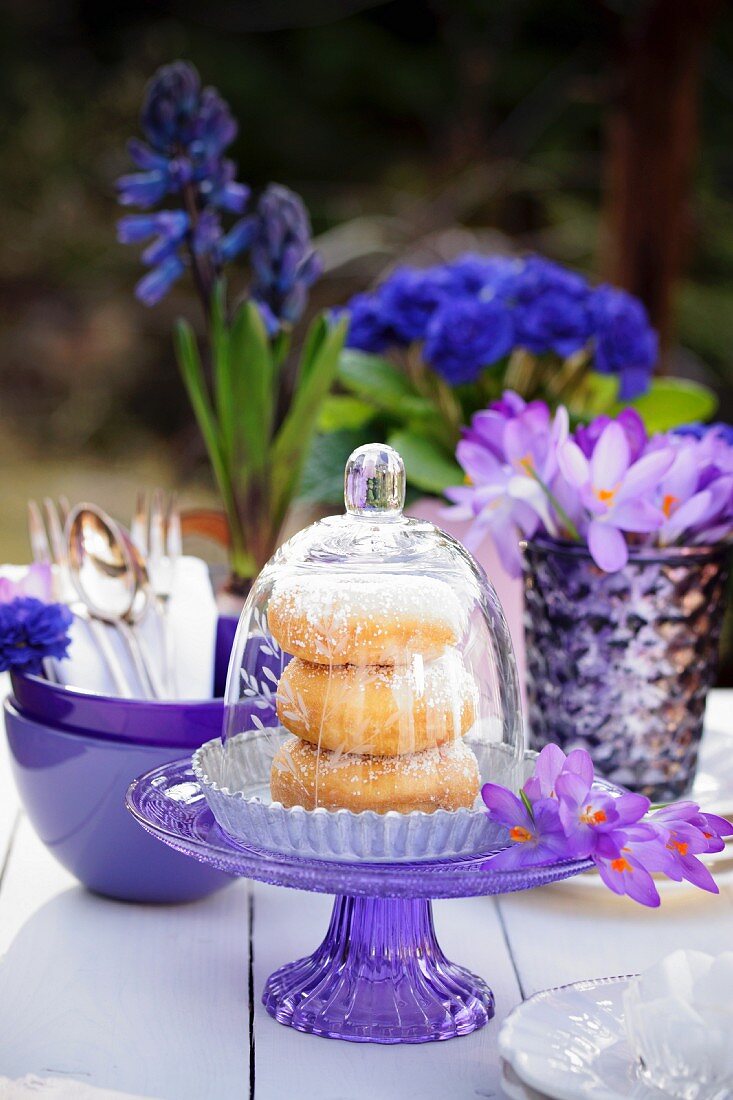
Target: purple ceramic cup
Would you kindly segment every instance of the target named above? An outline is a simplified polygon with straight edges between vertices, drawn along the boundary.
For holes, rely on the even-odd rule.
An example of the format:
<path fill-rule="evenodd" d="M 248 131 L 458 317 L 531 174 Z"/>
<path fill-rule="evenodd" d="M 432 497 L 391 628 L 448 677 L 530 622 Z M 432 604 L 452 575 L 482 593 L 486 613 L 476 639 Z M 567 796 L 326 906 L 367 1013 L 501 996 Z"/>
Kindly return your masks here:
<path fill-rule="evenodd" d="M 205 897 L 231 881 L 230 876 L 161 845 L 138 827 L 125 807 L 125 795 L 130 782 L 136 776 L 186 753 L 187 745 L 136 744 L 129 741 L 95 737 L 56 728 L 23 715 L 11 697 L 4 704 L 5 724 L 14 778 L 26 812 L 39 837 L 55 857 L 90 890 L 120 900 L 151 903 L 172 903 L 189 901 Z"/>

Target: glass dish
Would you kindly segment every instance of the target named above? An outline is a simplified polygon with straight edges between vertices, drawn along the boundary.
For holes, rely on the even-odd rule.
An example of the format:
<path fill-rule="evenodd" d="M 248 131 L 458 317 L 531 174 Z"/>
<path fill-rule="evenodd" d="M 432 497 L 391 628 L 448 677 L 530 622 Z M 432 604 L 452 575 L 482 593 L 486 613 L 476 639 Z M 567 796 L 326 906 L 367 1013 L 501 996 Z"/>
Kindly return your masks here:
<path fill-rule="evenodd" d="M 588 870 L 589 860 L 564 861 L 512 871 L 494 871 L 488 855 L 407 863 L 343 862 L 260 851 L 237 844 L 217 824 L 187 759 L 160 767 L 135 781 L 128 790 L 127 805 L 141 826 L 168 846 L 222 870 L 272 884 L 337 895 L 324 942 L 309 956 L 275 970 L 264 987 L 263 1002 L 268 1012 L 282 1023 L 302 1031 L 351 1041 L 393 1044 L 444 1040 L 471 1032 L 485 1025 L 494 1014 L 493 994 L 482 979 L 446 958 L 435 936 L 430 898 L 501 894 L 542 885 Z"/>
<path fill-rule="evenodd" d="M 197 757 L 195 771 L 219 824 L 238 841 L 282 852 L 295 851 L 331 858 L 406 860 L 489 850 L 494 843 L 479 798 L 480 784 L 490 778 L 516 790 L 522 778 L 523 738 L 517 674 L 508 627 L 496 595 L 482 570 L 460 544 L 432 524 L 404 516 L 405 471 L 400 455 L 381 444 L 355 450 L 345 471 L 345 515 L 329 517 L 297 534 L 276 553 L 254 584 L 240 620 L 229 669 L 222 745 L 210 744 Z"/>

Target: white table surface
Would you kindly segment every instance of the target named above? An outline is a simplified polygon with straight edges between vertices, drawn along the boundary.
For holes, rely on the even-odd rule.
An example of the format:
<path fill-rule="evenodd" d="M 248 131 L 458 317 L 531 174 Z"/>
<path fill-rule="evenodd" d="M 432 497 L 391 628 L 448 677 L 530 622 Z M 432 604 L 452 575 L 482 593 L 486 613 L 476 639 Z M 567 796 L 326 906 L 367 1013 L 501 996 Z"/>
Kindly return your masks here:
<path fill-rule="evenodd" d="M 263 982 L 274 968 L 314 949 L 325 933 L 331 901 L 328 897 L 239 881 L 212 898 L 185 906 L 149 907 L 112 902 L 88 894 L 45 850 L 22 813 L 8 768 L 3 737 L 0 758 L 0 1100 L 29 1096 L 70 1100 L 141 1097 L 168 1100 L 420 1100 L 501 1097 L 496 1039 L 500 1022 L 521 999 L 547 987 L 580 979 L 638 971 L 680 945 L 718 951 L 733 949 L 733 886 L 724 886 L 719 897 L 685 889 L 664 895 L 662 910 L 650 911 L 612 895 L 565 883 L 500 899 L 482 898 L 435 902 L 437 935 L 448 956 L 486 978 L 496 994 L 497 1016 L 485 1029 L 465 1038 L 418 1046 L 384 1047 L 338 1042 L 301 1034 L 275 1023 L 260 1005 Z M 708 705 L 708 727 L 730 733 L 733 751 L 733 691 L 717 691 Z"/>

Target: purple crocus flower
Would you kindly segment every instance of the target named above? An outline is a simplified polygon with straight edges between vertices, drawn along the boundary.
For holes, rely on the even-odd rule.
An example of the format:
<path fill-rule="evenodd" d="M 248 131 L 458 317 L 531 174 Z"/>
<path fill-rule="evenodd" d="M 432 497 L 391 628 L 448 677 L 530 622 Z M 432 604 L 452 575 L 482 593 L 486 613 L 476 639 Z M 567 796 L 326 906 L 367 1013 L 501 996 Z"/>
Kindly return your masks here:
<path fill-rule="evenodd" d="M 733 835 L 733 825 L 719 816 L 701 812 L 698 804 L 687 801 L 661 808 L 650 816 L 649 823 L 655 830 L 660 844 L 664 846 L 663 854 L 659 849 L 653 850 L 647 858 L 650 868 L 663 870 L 669 877 L 677 881 L 685 880 L 700 888 L 713 893 L 718 893 L 718 888 L 708 869 L 697 857 L 701 855 L 721 851 L 726 846 L 723 837 Z M 653 862 L 656 857 L 658 866 Z"/>
<path fill-rule="evenodd" d="M 589 782 L 587 777 L 565 771 L 558 778 L 556 784 L 560 816 L 567 835 L 577 836 L 584 857 L 595 855 L 602 835 L 615 837 L 620 846 L 627 841 L 627 827 L 638 823 L 649 810 L 649 799 L 629 792 L 618 797 L 594 788 L 592 774 Z"/>
<path fill-rule="evenodd" d="M 493 821 L 507 828 L 511 845 L 491 857 L 491 868 L 509 870 L 577 857 L 578 846 L 574 839 L 566 836 L 559 814 L 558 803 L 552 799 L 541 799 L 533 805 L 531 811 L 523 800 L 499 785 L 488 783 L 482 789 L 482 797 Z"/>
<path fill-rule="evenodd" d="M 579 777 L 590 787 L 593 781 L 594 770 L 590 754 L 584 749 L 573 750 L 567 755 L 555 744 L 551 743 L 543 747 L 538 755 L 533 774 L 525 783 L 523 789 L 528 798 L 533 802 L 541 798 L 557 798 L 556 788 L 559 777 L 566 773 Z"/>
<path fill-rule="evenodd" d="M 505 430 L 509 422 L 522 414 L 528 407 L 526 402 L 517 394 L 506 390 L 501 399 L 492 402 L 486 410 L 482 410 L 474 415 L 468 428 L 463 428 L 462 439 L 487 449 L 502 462 L 506 462 L 505 437 Z M 548 408 L 543 402 L 532 403 L 532 408 Z"/>
<path fill-rule="evenodd" d="M 723 850 L 723 837 L 733 835 L 733 825 L 722 818 L 701 812 L 697 803 L 685 802 L 663 808 L 649 817 L 649 799 L 629 792 L 614 795 L 594 786 L 593 766 L 588 752 L 579 748 L 566 756 L 557 746 L 549 744 L 540 752 L 533 775 L 525 784 L 520 797 L 498 784 L 486 784 L 481 793 L 492 820 L 507 828 L 510 847 L 491 858 L 491 868 L 511 869 L 571 858 L 593 860 L 604 883 L 616 894 L 626 895 L 646 906 L 657 907 L 661 902 L 651 874 L 659 871 L 678 881 L 685 879 L 708 891 L 717 892 L 717 886 L 697 855 Z"/>
<path fill-rule="evenodd" d="M 457 506 L 445 512 L 455 520 L 469 520 L 472 525 L 464 540 L 469 547 L 477 548 L 487 533 L 491 534 L 505 568 L 514 576 L 521 575 L 520 539 L 533 536 L 541 520 L 546 528 L 555 531 L 556 525 L 548 504 L 547 487 L 556 474 L 558 444 L 567 437 L 568 423 L 566 410 L 560 408 L 553 419 L 543 401 L 520 405 L 504 401 L 477 415 L 457 446 L 456 457 L 465 471 L 469 485 L 446 490 L 446 496 Z"/>
<path fill-rule="evenodd" d="M 674 451 L 668 446 L 647 454 L 632 463 L 627 435 L 619 424 L 612 422 L 603 429 L 589 460 L 574 441 L 567 441 L 559 447 L 558 460 L 563 476 L 579 493 L 581 502 L 590 514 L 587 536 L 590 553 L 600 568 L 610 573 L 624 567 L 628 557 L 628 548 L 622 532 L 649 533 L 658 530 L 664 519 L 662 512 L 648 500 L 651 491 L 665 474 L 674 460 Z"/>
<path fill-rule="evenodd" d="M 655 908 L 660 905 L 660 897 L 651 875 L 639 855 L 640 848 L 651 843 L 647 838 L 636 842 L 624 834 L 609 833 L 599 837 L 593 858 L 601 878 L 607 887 L 618 895 L 625 895 L 648 907 Z"/>
<path fill-rule="evenodd" d="M 686 533 L 694 529 L 701 530 L 708 526 L 720 511 L 721 501 L 711 485 L 698 491 L 701 468 L 698 443 L 692 441 L 682 441 L 676 446 L 673 462 L 661 481 L 656 494 L 658 505 L 663 514 L 664 519 L 657 536 L 660 545 L 670 545 L 682 540 Z"/>
<path fill-rule="evenodd" d="M 703 439 L 712 433 L 717 435 L 725 441 L 729 446 L 733 446 L 733 425 L 723 422 L 718 422 L 711 424 L 702 424 L 698 422 L 680 426 L 674 429 L 674 434 L 687 436 L 691 436 L 699 440 Z"/>
<path fill-rule="evenodd" d="M 644 452 L 648 438 L 646 428 L 641 417 L 634 408 L 625 408 L 615 418 L 615 422 L 621 426 L 625 433 L 629 447 L 631 461 L 635 462 Z M 606 415 L 602 415 L 597 417 L 587 425 L 581 424 L 576 427 L 573 438 L 587 458 L 590 458 L 597 442 L 604 429 L 612 422 L 612 418 Z"/>
<path fill-rule="evenodd" d="M 511 471 L 496 460 L 492 470 L 490 452 L 486 451 L 484 458 L 470 464 L 475 473 L 480 471 L 488 478 L 483 484 L 452 487 L 445 491 L 445 495 L 455 506 L 445 509 L 446 516 L 458 521 L 468 521 L 471 525 L 463 540 L 468 549 L 477 550 L 487 534 L 491 535 L 504 568 L 513 577 L 521 576 L 522 564 L 520 541 L 533 535 L 539 525 L 539 517 L 530 504 L 511 495 L 508 488 L 512 477 Z"/>

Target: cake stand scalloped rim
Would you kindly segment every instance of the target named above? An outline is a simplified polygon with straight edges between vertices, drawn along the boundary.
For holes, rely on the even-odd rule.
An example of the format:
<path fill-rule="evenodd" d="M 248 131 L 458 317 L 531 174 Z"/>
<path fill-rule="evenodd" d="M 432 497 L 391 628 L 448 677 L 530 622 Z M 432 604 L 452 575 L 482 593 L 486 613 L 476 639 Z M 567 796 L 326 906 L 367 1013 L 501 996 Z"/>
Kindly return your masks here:
<path fill-rule="evenodd" d="M 240 845 L 221 830 L 205 800 L 188 757 L 162 766 L 133 781 L 127 793 L 127 806 L 142 827 L 169 846 L 233 874 L 252 878 L 272 884 L 324 893 L 347 893 L 353 896 L 444 898 L 501 894 L 542 885 L 575 875 L 592 867 L 591 860 L 570 860 L 512 871 L 492 871 L 490 858 L 493 853 L 411 863 L 355 863 L 279 854 Z"/>

